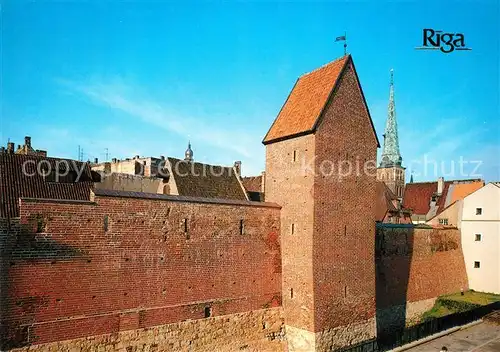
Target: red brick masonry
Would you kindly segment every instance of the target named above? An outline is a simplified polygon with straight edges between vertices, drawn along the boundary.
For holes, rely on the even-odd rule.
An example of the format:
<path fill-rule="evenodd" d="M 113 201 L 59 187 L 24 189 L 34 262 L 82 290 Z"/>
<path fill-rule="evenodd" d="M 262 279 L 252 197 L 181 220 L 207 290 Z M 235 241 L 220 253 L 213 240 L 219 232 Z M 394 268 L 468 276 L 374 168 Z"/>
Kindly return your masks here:
<path fill-rule="evenodd" d="M 457 292 L 468 289 L 467 277 L 461 244 L 460 232 L 457 228 L 443 229 L 421 228 L 402 225 L 382 225 L 377 227 L 377 308 L 384 308 L 434 298 L 440 295 Z"/>
<path fill-rule="evenodd" d="M 59 201 L 22 199 L 20 205 L 21 233 L 8 239 L 4 253 L 11 253 L 3 262 L 6 275 L 2 275 L 2 287 L 7 288 L 2 293 L 2 324 L 11 345 L 33 344 L 115 332 L 205 317 L 209 313 L 213 316 L 248 311 L 281 305 L 280 208 L 275 204 L 232 201 L 202 201 L 185 197 L 178 202 L 174 196 L 156 196 L 150 199 L 110 196 L 95 196 L 94 202 Z"/>

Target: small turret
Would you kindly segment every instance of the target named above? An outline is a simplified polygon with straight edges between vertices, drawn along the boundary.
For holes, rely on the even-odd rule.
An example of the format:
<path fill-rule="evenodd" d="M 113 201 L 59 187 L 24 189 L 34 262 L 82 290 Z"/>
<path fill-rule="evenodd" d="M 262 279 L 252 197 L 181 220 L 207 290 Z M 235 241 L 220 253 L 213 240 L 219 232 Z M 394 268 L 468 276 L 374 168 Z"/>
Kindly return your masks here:
<path fill-rule="evenodd" d="M 185 161 L 189 161 L 189 162 L 193 161 L 193 151 L 192 151 L 190 142 L 188 142 L 188 147 L 185 152 Z"/>

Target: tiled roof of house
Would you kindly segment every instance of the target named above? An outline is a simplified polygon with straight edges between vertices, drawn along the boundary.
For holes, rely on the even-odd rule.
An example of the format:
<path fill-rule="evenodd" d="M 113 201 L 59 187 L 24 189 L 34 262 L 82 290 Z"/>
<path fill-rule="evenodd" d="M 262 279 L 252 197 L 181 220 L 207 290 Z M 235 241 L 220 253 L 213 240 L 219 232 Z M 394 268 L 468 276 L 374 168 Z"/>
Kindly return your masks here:
<path fill-rule="evenodd" d="M 276 141 L 308 133 L 313 132 L 324 108 L 336 86 L 342 73 L 348 62 L 352 60 L 351 56 L 347 55 L 323 66 L 309 73 L 305 74 L 298 79 L 267 134 L 264 138 L 263 143 L 266 144 Z"/>
<path fill-rule="evenodd" d="M 179 196 L 241 200 L 247 200 L 244 190 L 237 176 L 232 167 L 227 167 L 204 164 L 196 162 L 190 162 L 169 157 L 168 159 L 171 165 L 174 179 L 178 190 Z"/>
<path fill-rule="evenodd" d="M 430 209 L 430 204 L 432 196 L 437 193 L 438 182 L 425 182 L 421 183 L 410 183 L 406 184 L 403 200 L 404 207 L 412 209 L 413 213 L 419 215 L 427 214 Z M 462 199 L 469 194 L 480 188 L 484 185 L 484 181 L 477 179 L 473 179 L 469 180 L 453 180 L 444 182 L 443 192 L 437 201 L 437 207 L 436 214 L 442 211 L 451 204 L 456 201 Z"/>
<path fill-rule="evenodd" d="M 410 183 L 406 184 L 403 199 L 403 204 L 405 208 L 410 208 L 414 214 L 427 214 L 430 208 L 430 201 L 433 194 L 437 192 L 437 182 L 425 182 L 421 183 Z"/>
<path fill-rule="evenodd" d="M 261 176 L 257 176 L 243 177 L 242 180 L 243 185 L 247 192 L 249 199 L 253 201 L 258 201 L 263 202 L 264 200 L 264 194 L 262 191 L 262 174 Z"/>
<path fill-rule="evenodd" d="M 78 200 L 90 200 L 90 191 L 93 187 L 91 172 L 90 168 L 88 164 L 73 160 L 44 157 L 40 156 L 2 153 L 0 156 L 0 217 L 19 217 L 19 198 L 23 197 L 34 198 Z M 50 169 L 54 170 L 58 162 L 62 162 L 66 160 L 71 174 L 62 178 L 57 182 L 49 176 L 45 177 L 37 172 L 37 166 L 40 161 L 43 169 L 48 169 L 50 164 Z M 84 167 L 82 175 L 78 182 L 72 182 L 74 173 Z M 60 170 L 65 169 L 65 164 L 60 164 Z M 25 165 L 24 170 L 27 172 L 23 172 L 23 165 Z"/>
<path fill-rule="evenodd" d="M 383 221 L 386 215 L 389 210 L 395 210 L 395 208 L 391 201 L 391 197 L 390 193 L 393 193 L 388 188 L 384 182 L 376 182 L 376 221 Z"/>
<path fill-rule="evenodd" d="M 455 184 L 452 186 L 453 192 L 452 190 L 452 195 L 449 202 L 453 203 L 464 198 L 470 194 L 474 192 L 484 186 L 484 182 L 482 181 L 476 181 L 478 182 L 464 183 Z"/>
<path fill-rule="evenodd" d="M 262 178 L 262 176 L 251 176 L 249 177 L 244 177 L 242 178 L 242 182 L 246 190 L 250 192 L 261 192 Z"/>

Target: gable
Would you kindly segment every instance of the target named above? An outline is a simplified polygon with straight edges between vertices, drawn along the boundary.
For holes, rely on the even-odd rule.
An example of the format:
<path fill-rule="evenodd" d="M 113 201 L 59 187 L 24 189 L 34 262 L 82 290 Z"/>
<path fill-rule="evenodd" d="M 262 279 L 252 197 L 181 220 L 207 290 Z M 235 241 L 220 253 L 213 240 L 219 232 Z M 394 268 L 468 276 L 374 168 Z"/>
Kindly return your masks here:
<path fill-rule="evenodd" d="M 347 55 L 300 77 L 297 81 L 274 122 L 264 138 L 263 143 L 267 144 L 285 139 L 291 138 L 310 133 L 315 131 L 326 106 L 337 88 L 339 81 L 345 70 L 346 66 L 351 65 L 354 72 L 356 72 L 354 66 L 351 56 Z M 368 109 L 364 95 L 361 88 L 357 74 L 355 73 L 357 84 L 363 100 L 364 106 L 368 114 L 371 126 L 378 146 L 380 146 Z"/>
<path fill-rule="evenodd" d="M 340 128 L 349 128 L 350 131 L 354 131 L 354 138 L 359 142 L 363 139 L 365 143 L 367 139 L 371 139 L 376 142 L 377 147 L 380 147 L 376 132 L 359 81 L 353 62 L 350 59 L 345 65 L 329 97 L 321 114 L 315 123 L 313 130 L 315 134 L 327 118 Z M 344 119 L 340 125 L 338 119 Z"/>
<path fill-rule="evenodd" d="M 265 144 L 288 137 L 291 137 L 312 130 L 316 121 L 320 115 L 341 72 L 349 56 L 345 56 L 319 68 L 298 78 L 293 88 L 278 115 L 264 139 L 263 143 Z"/>

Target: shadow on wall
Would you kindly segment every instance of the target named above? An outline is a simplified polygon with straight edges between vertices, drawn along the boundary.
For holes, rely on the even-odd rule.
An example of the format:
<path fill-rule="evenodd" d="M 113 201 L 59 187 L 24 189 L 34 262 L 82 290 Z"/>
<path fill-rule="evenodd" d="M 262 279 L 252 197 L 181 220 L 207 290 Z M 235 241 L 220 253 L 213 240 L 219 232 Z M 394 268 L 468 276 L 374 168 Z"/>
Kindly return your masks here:
<path fill-rule="evenodd" d="M 414 245 L 414 225 L 388 224 L 377 223 L 376 228 L 375 253 L 376 281 L 376 316 L 378 343 L 380 347 L 384 347 L 384 341 L 390 344 L 391 337 L 397 331 L 405 330 L 406 320 L 407 298 L 410 274 L 410 269 L 413 255 Z"/>
<path fill-rule="evenodd" d="M 1 224 L 0 229 L 0 351 L 25 346 L 33 342 L 33 337 L 29 337 L 29 324 L 35 321 L 35 317 L 41 308 L 47 305 L 48 297 L 40 296 L 19 296 L 13 282 L 10 278 L 15 276 L 27 266 L 36 265 L 50 265 L 62 260 L 71 260 L 75 258 L 86 256 L 80 250 L 58 242 L 51 238 L 49 234 L 43 232 L 38 218 L 33 218 L 28 225 L 20 225 L 18 220 L 0 219 Z"/>

